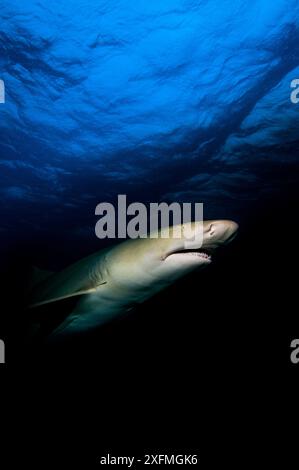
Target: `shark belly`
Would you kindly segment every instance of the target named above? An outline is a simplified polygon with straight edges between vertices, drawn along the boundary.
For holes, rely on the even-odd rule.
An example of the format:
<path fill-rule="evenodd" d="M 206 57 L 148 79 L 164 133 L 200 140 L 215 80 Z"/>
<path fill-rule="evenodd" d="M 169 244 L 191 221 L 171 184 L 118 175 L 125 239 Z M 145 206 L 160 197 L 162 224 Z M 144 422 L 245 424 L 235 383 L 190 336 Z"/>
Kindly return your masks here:
<path fill-rule="evenodd" d="M 86 332 L 102 325 L 112 320 L 117 317 L 127 313 L 140 303 L 146 300 L 159 290 L 159 288 L 149 291 L 130 292 L 117 288 L 111 288 L 104 286 L 94 293 L 83 295 L 72 312 L 56 330 L 52 333 L 52 337 Z"/>

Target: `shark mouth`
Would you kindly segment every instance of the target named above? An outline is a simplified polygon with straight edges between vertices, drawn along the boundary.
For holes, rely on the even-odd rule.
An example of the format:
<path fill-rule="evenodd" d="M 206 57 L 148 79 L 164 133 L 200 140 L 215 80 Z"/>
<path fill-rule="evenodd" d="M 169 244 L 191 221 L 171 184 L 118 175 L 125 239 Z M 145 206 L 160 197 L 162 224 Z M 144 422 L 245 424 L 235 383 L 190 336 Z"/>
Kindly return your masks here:
<path fill-rule="evenodd" d="M 212 261 L 211 252 L 212 251 L 208 250 L 200 248 L 200 251 L 195 249 L 191 249 L 179 250 L 171 253 L 169 256 L 176 255 L 181 256 L 187 259 L 187 258 L 196 260 L 196 259 L 205 261 L 210 262 Z"/>
<path fill-rule="evenodd" d="M 211 256 L 210 252 L 207 251 L 209 250 L 200 249 L 200 251 L 189 249 L 185 249 L 187 250 L 184 250 L 180 253 L 191 255 L 200 257 L 211 261 Z"/>

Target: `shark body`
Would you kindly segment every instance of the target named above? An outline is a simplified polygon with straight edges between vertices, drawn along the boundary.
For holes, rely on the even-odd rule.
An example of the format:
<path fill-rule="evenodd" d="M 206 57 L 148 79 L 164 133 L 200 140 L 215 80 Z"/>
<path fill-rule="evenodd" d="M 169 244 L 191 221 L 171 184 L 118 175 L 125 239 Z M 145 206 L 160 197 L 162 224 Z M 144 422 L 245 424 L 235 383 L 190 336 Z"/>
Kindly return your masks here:
<path fill-rule="evenodd" d="M 51 333 L 50 337 L 55 337 L 77 333 L 89 330 L 105 323 L 119 315 L 132 309 L 136 304 L 140 304 L 193 270 L 205 267 L 211 263 L 210 253 L 219 246 L 229 243 L 235 236 L 238 226 L 235 222 L 227 220 L 202 221 L 200 228 L 191 223 L 189 227 L 182 225 L 182 235 L 179 239 L 171 236 L 167 238 L 151 238 L 128 240 L 111 248 L 105 249 L 79 261 L 59 273 L 52 275 L 38 283 L 33 290 L 31 297 L 30 308 L 35 309 L 49 305 L 55 308 L 58 304 L 66 299 L 75 297 L 76 303 L 67 316 Z M 201 230 L 201 239 L 196 237 L 191 243 L 184 234 L 191 230 Z"/>

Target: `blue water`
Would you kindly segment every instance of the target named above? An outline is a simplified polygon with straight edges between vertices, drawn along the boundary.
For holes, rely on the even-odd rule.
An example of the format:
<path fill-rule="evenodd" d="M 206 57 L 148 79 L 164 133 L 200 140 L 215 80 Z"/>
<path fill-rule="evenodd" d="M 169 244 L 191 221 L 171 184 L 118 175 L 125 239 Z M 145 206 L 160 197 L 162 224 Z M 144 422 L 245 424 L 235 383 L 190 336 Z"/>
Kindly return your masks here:
<path fill-rule="evenodd" d="M 114 200 L 118 193 L 128 194 L 131 200 L 152 201 L 204 201 L 206 217 L 230 217 L 241 221 L 264 199 L 271 198 L 283 191 L 298 184 L 298 144 L 299 106 L 290 102 L 291 81 L 299 77 L 299 5 L 297 1 L 229 0 L 81 1 L 11 0 L 1 5 L 0 78 L 5 82 L 6 102 L 0 105 L 0 162 L 1 244 L 17 242 L 25 236 L 32 240 L 47 240 L 50 236 L 76 244 L 96 242 L 94 234 L 94 208 L 98 202 Z"/>

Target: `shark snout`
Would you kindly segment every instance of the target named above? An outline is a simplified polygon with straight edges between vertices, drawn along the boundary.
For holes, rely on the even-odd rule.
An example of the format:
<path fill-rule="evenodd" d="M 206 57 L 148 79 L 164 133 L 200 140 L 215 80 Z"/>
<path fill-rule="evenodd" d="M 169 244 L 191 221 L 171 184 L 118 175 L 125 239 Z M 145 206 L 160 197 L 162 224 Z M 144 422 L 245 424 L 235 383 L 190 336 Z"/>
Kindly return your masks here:
<path fill-rule="evenodd" d="M 211 221 L 208 228 L 208 233 L 206 233 L 205 239 L 208 245 L 210 239 L 212 243 L 223 244 L 227 244 L 231 242 L 235 237 L 237 233 L 238 229 L 238 225 L 236 222 L 229 220 L 218 220 L 214 221 Z"/>

